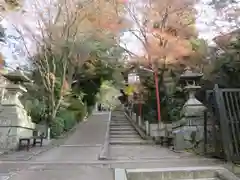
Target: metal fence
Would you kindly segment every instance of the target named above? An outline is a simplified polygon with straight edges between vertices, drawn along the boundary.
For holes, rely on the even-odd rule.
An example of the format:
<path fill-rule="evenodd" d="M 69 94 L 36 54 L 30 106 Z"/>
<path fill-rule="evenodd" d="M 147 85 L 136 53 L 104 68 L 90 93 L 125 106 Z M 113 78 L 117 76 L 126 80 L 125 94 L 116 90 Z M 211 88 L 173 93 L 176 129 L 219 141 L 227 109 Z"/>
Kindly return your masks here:
<path fill-rule="evenodd" d="M 229 161 L 236 162 L 240 162 L 240 89 L 220 89 L 217 84 L 213 90 L 207 91 L 206 95 L 207 101 L 208 110 L 205 114 L 205 120 L 204 124 L 205 126 L 204 141 L 205 141 L 204 145 L 205 153 L 213 156 L 223 158 Z"/>

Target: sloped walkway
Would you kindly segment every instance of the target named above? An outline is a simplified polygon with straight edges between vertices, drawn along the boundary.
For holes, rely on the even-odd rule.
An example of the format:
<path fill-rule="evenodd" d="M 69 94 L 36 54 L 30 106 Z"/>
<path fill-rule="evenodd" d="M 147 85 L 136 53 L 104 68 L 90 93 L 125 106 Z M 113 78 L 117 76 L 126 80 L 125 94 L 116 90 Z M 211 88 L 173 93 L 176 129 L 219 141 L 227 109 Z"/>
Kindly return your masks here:
<path fill-rule="evenodd" d="M 41 162 L 48 161 L 57 162 L 62 161 L 60 162 L 67 161 L 71 162 L 88 161 L 94 161 L 98 160 L 98 157 L 101 151 L 103 145 L 105 141 L 105 137 L 108 125 L 109 119 L 109 113 L 107 112 L 105 113 L 97 114 L 90 116 L 88 120 L 84 122 L 79 123 L 76 128 L 76 130 L 65 142 L 65 143 L 45 153 L 41 156 L 36 158 L 36 161 Z"/>
<path fill-rule="evenodd" d="M 51 149 L 48 151 L 35 157 L 28 161 L 23 161 L 19 160 L 13 161 L 0 161 L 0 178 L 11 180 L 51 180 L 55 179 L 62 180 L 97 180 L 114 180 L 114 168 L 152 168 L 171 167 L 208 166 L 221 165 L 220 163 L 214 160 L 195 156 L 185 153 L 175 153 L 165 148 L 159 146 L 148 144 L 120 144 L 110 145 L 110 160 L 98 160 L 99 155 L 105 142 L 106 133 L 109 125 L 109 113 L 101 113 L 90 116 L 87 122 L 82 122 L 76 127 L 76 131 L 61 145 Z"/>

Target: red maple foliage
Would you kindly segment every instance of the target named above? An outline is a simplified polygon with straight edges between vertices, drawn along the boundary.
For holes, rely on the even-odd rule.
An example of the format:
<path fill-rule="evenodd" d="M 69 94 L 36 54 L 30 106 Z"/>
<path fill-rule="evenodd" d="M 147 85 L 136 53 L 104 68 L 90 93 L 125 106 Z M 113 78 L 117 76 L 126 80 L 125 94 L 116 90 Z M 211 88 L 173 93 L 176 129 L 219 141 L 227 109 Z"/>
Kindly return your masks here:
<path fill-rule="evenodd" d="M 190 40 L 192 38 L 196 38 L 197 34 L 194 27 L 195 21 L 194 14 L 195 16 L 195 11 L 193 7 L 195 1 L 185 0 L 163 0 L 159 1 L 155 0 L 148 0 L 141 3 L 132 3 L 128 11 L 136 27 L 136 28 L 131 31 L 132 33 L 139 41 L 144 48 L 145 55 L 138 59 L 140 63 L 147 64 L 155 62 L 159 64 L 165 63 L 170 64 L 178 63 L 185 58 L 191 56 L 194 52 Z"/>

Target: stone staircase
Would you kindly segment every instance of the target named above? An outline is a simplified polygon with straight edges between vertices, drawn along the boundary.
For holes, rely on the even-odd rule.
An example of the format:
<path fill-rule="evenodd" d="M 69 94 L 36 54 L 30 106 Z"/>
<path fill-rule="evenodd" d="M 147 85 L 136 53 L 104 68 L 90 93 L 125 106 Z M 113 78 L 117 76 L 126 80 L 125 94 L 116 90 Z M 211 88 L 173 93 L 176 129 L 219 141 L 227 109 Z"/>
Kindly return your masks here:
<path fill-rule="evenodd" d="M 147 141 L 143 140 L 139 135 L 127 118 L 126 119 L 125 115 L 123 111 L 114 111 L 113 113 L 112 111 L 112 116 L 110 126 L 110 145 L 120 145 L 125 144 L 123 145 L 142 144 L 147 144 Z"/>

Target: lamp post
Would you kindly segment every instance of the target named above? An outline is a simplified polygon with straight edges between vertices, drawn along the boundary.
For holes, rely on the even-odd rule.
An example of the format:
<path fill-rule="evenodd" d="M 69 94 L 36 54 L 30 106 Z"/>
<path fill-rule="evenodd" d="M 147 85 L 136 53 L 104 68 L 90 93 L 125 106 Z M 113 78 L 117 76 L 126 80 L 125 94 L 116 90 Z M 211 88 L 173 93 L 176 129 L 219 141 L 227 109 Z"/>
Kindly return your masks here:
<path fill-rule="evenodd" d="M 155 84 L 156 91 L 157 105 L 158 120 L 160 123 L 161 119 L 161 114 L 160 107 L 161 109 L 160 104 L 160 96 L 159 92 L 160 94 L 159 89 L 159 85 L 158 81 L 159 83 L 158 74 L 155 70 L 154 74 Z"/>

